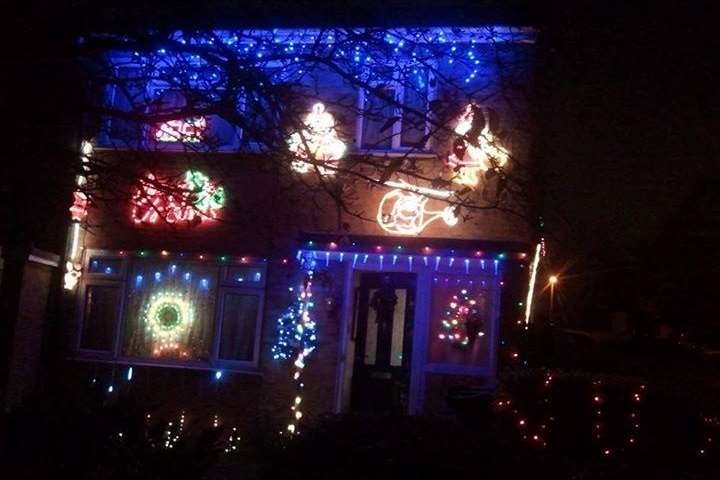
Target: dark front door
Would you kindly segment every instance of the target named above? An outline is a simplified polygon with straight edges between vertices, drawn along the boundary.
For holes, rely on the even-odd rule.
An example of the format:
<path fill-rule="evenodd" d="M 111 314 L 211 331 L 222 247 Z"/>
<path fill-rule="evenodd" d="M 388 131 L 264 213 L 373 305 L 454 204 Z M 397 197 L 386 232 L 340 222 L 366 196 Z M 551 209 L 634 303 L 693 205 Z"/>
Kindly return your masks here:
<path fill-rule="evenodd" d="M 351 410 L 363 412 L 407 413 L 410 372 L 415 294 L 415 275 L 403 273 L 362 273 L 356 293 L 355 315 L 353 330 L 355 346 L 351 395 Z"/>

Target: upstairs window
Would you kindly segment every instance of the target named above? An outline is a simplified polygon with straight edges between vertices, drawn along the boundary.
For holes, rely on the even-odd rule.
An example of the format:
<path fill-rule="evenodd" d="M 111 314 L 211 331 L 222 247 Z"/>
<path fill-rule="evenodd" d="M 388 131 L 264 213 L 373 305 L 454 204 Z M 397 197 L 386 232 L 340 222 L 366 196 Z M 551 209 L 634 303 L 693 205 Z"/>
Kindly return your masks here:
<path fill-rule="evenodd" d="M 202 151 L 229 150 L 238 148 L 240 137 L 240 131 L 219 115 L 191 115 L 187 113 L 189 103 L 185 93 L 177 89 L 168 88 L 167 84 L 154 79 L 139 67 L 125 66 L 116 68 L 116 78 L 106 91 L 106 106 L 114 111 L 108 118 L 103 133 L 99 138 L 99 144 L 121 148 L 137 148 L 142 147 L 160 150 L 175 150 L 190 149 Z M 137 121 L 148 115 L 155 115 L 167 118 L 152 124 Z"/>
<path fill-rule="evenodd" d="M 396 150 L 400 151 L 428 149 L 431 126 L 429 122 L 429 107 L 436 94 L 435 83 L 433 76 L 422 70 L 412 70 L 402 74 L 402 80 L 398 80 L 400 74 L 393 74 L 394 80 L 387 82 L 371 82 L 372 90 L 360 90 L 359 95 L 359 108 L 361 116 L 358 120 L 359 141 L 356 143 L 361 150 Z"/>

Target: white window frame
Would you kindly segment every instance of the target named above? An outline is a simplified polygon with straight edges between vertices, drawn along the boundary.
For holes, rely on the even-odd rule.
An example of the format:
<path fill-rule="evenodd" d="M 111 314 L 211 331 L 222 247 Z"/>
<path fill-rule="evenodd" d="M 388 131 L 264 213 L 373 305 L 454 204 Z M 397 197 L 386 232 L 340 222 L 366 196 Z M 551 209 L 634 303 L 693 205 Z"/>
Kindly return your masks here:
<path fill-rule="evenodd" d="M 82 264 L 83 272 L 77 292 L 76 305 L 75 360 L 97 361 L 115 364 L 203 370 L 223 369 L 242 373 L 259 374 L 261 351 L 262 330 L 265 307 L 265 290 L 267 274 L 267 262 L 250 262 L 237 265 L 218 265 L 219 275 L 217 279 L 218 285 L 216 290 L 215 309 L 210 319 L 213 323 L 211 330 L 214 334 L 210 340 L 209 360 L 205 361 L 199 360 L 182 361 L 178 360 L 128 356 L 122 353 L 123 335 L 127 320 L 127 297 L 131 257 L 114 251 L 99 249 L 87 249 L 84 253 Z M 254 345 L 252 361 L 224 360 L 219 358 L 222 313 L 224 308 L 224 298 L 227 292 L 259 296 Z M 113 286 L 119 288 L 120 294 L 113 332 L 113 341 L 110 351 L 89 350 L 81 348 L 87 289 L 94 286 Z M 228 276 L 230 269 L 235 266 L 261 269 L 263 277 L 261 281 L 254 284 L 238 286 L 231 281 Z M 89 273 L 89 265 L 92 258 L 121 259 L 121 272 L 112 274 L 100 273 Z"/>
<path fill-rule="evenodd" d="M 192 148 L 193 143 L 177 142 L 160 142 L 151 138 L 151 126 L 145 123 L 142 127 L 142 137 L 136 142 L 132 143 L 145 148 L 149 148 L 154 151 L 163 152 L 182 152 Z M 105 128 L 99 140 L 99 147 L 115 145 L 119 150 L 132 150 L 131 144 L 116 144 L 121 140 L 111 137 L 111 126 L 113 119 L 108 119 L 104 122 Z M 216 151 L 221 153 L 234 151 L 238 149 L 242 139 L 242 130 L 234 126 L 235 133 L 233 141 L 225 145 L 220 146 Z M 151 99 L 155 91 L 164 89 L 157 85 L 158 80 L 147 80 L 144 85 L 144 96 Z M 107 85 L 105 89 L 104 95 L 107 102 L 114 104 L 118 89 L 118 85 Z M 129 63 L 124 63 L 113 67 L 114 74 L 117 76 L 120 68 L 133 68 L 140 69 L 140 65 Z M 207 117 L 206 121 L 211 121 Z"/>
<path fill-rule="evenodd" d="M 356 121 L 356 142 L 355 147 L 358 151 L 373 154 L 385 154 L 389 152 L 404 153 L 410 152 L 418 154 L 429 154 L 432 146 L 432 139 L 428 138 L 424 145 L 420 146 L 408 146 L 402 144 L 402 109 L 398 107 L 393 107 L 393 116 L 399 117 L 397 121 L 393 123 L 391 130 L 391 145 L 389 149 L 381 148 L 363 147 L 363 131 L 365 126 L 363 113 L 367 95 L 366 89 L 358 89 L 358 101 L 357 105 L 359 114 Z M 429 105 L 431 101 L 437 98 L 437 86 L 431 87 L 434 82 L 434 75 L 432 71 L 428 71 L 427 90 L 427 103 L 425 106 L 425 113 L 429 116 Z M 405 99 L 404 85 L 396 79 L 384 84 L 386 88 L 391 89 L 394 93 L 397 102 L 403 104 Z M 429 134 L 431 130 L 431 123 L 426 119 L 425 126 L 425 135 Z M 379 86 L 379 83 L 371 82 L 371 87 Z M 397 78 L 397 71 L 395 74 Z"/>

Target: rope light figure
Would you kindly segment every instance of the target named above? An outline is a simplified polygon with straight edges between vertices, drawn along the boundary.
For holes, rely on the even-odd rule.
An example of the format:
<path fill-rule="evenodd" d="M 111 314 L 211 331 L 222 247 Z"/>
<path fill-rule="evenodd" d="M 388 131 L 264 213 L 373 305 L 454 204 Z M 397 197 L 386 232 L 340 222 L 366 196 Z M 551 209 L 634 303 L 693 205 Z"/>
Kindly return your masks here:
<path fill-rule="evenodd" d="M 204 135 L 207 128 L 207 122 L 206 117 L 195 117 L 182 120 L 173 120 L 160 124 L 155 131 L 154 135 L 157 142 L 175 142 L 198 143 L 204 139 Z"/>
<path fill-rule="evenodd" d="M 457 173 L 453 179 L 454 182 L 471 187 L 479 185 L 481 174 L 489 170 L 502 168 L 508 161 L 509 153 L 506 149 L 499 145 L 495 136 L 490 130 L 487 115 L 480 107 L 474 104 L 469 104 L 458 119 L 454 132 L 458 135 L 453 146 L 453 153 L 449 155 L 447 162 L 448 166 L 452 167 Z M 476 140 L 476 144 L 470 143 L 466 140 L 466 136 L 472 133 L 476 114 L 483 115 L 484 125 Z"/>
<path fill-rule="evenodd" d="M 387 185 L 395 188 L 384 195 L 378 207 L 377 220 L 380 227 L 389 233 L 399 235 L 418 235 L 431 223 L 442 218 L 446 225 L 451 227 L 459 223 L 452 206 L 448 206 L 440 210 L 430 210 L 427 206 L 428 201 L 432 198 L 448 199 L 454 192 L 443 190 L 438 190 L 414 186 L 402 181 L 400 182 L 386 182 Z"/>
<path fill-rule="evenodd" d="M 313 168 L 313 162 L 321 163 L 317 168 L 321 175 L 334 175 L 339 160 L 345 155 L 346 147 L 338 136 L 333 115 L 326 111 L 324 104 L 316 102 L 304 122 L 305 127 L 302 131 L 293 133 L 288 140 L 288 149 L 297 157 L 292 162 L 291 167 L 298 173 L 307 173 Z M 334 168 L 324 168 L 324 164 Z"/>
<path fill-rule="evenodd" d="M 188 170 L 185 174 L 183 181 L 176 185 L 168 184 L 168 191 L 160 190 L 156 176 L 151 173 L 147 173 L 145 179 L 141 180 L 141 185 L 133 195 L 132 219 L 137 224 L 154 224 L 162 220 L 171 224 L 182 222 L 197 224 L 207 219 L 217 219 L 225 203 L 225 192 L 223 187 L 217 185 L 206 175 L 198 171 Z"/>

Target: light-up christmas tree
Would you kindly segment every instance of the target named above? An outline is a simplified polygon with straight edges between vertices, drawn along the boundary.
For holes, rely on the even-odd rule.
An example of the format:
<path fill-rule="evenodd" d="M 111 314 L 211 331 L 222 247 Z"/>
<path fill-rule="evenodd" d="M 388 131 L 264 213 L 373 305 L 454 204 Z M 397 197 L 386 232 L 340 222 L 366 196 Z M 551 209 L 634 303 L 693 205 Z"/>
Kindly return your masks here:
<path fill-rule="evenodd" d="M 443 327 L 442 331 L 437 335 L 439 339 L 450 343 L 456 346 L 465 347 L 473 344 L 476 339 L 484 335 L 482 331 L 483 323 L 477 300 L 471 297 L 467 289 L 463 289 L 452 297 L 452 298 L 445 313 L 445 317 L 442 322 Z"/>
<path fill-rule="evenodd" d="M 294 359 L 293 365 L 294 371 L 292 376 L 295 386 L 296 394 L 291 403 L 291 419 L 286 428 L 287 432 L 291 435 L 299 434 L 298 425 L 303 415 L 301 407 L 304 383 L 301 377 L 306 364 L 306 360 L 315 349 L 317 345 L 316 324 L 311 315 L 311 311 L 314 306 L 312 287 L 315 264 L 315 260 L 305 256 L 301 259 L 301 267 L 304 271 L 304 276 L 295 301 L 277 321 L 277 339 L 272 348 L 273 358 L 280 360 Z"/>

